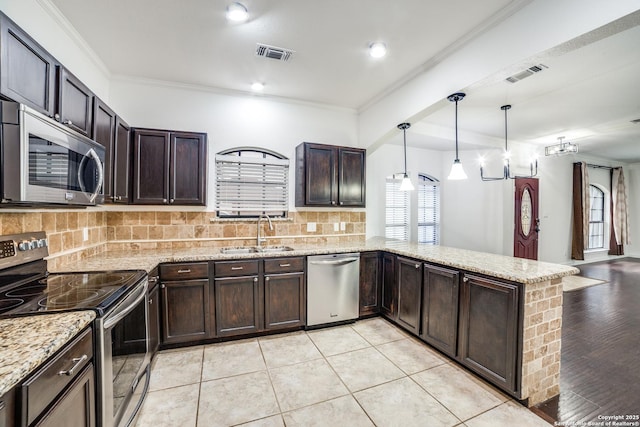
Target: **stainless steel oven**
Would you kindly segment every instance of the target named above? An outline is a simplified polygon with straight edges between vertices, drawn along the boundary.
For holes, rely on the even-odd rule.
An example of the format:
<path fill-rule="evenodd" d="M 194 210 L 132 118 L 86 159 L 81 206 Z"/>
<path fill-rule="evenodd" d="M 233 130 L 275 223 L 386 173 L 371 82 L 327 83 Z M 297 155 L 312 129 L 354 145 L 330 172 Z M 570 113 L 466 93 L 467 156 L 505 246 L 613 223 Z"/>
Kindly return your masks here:
<path fill-rule="evenodd" d="M 105 154 L 105 147 L 22 104 L 2 100 L 0 104 L 1 131 L 0 136 L 0 199 L 3 205 L 74 205 L 89 206 L 102 203 L 104 198 L 102 190 L 104 176 L 103 169 Z"/>
<path fill-rule="evenodd" d="M 141 270 L 115 270 L 48 274 L 44 258 L 48 255 L 47 240 L 44 232 L 0 236 L 0 313 L 2 317 L 70 310 L 93 310 L 97 314 L 94 322 L 95 340 L 94 362 L 96 369 L 97 407 L 97 425 L 101 427 L 118 427 L 132 425 L 145 396 L 149 382 L 149 366 L 150 362 L 147 303 L 148 274 Z"/>

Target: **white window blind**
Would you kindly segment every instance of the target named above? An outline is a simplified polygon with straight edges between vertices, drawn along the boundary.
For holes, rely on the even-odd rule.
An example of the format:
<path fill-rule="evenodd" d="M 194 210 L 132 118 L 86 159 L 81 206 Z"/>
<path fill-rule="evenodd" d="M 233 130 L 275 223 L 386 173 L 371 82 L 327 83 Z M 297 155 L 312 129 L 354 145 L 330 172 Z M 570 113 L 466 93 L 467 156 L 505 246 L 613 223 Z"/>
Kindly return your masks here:
<path fill-rule="evenodd" d="M 439 241 L 440 217 L 439 212 L 440 208 L 439 204 L 440 200 L 439 183 L 436 179 L 424 174 L 419 174 L 418 179 L 418 243 L 438 245 Z"/>
<path fill-rule="evenodd" d="M 385 237 L 403 240 L 408 240 L 408 224 L 409 192 L 405 191 L 400 191 L 401 180 L 390 178 L 386 178 L 386 208 Z"/>
<path fill-rule="evenodd" d="M 590 205 L 589 228 L 589 234 L 588 249 L 596 249 L 605 247 L 605 213 L 604 209 L 605 195 L 603 191 L 594 185 L 590 185 Z"/>
<path fill-rule="evenodd" d="M 254 149 L 236 149 L 223 152 L 216 155 L 216 208 L 219 217 L 254 217 L 264 213 L 273 216 L 286 216 L 288 209 L 288 192 L 289 160 L 275 153 Z"/>

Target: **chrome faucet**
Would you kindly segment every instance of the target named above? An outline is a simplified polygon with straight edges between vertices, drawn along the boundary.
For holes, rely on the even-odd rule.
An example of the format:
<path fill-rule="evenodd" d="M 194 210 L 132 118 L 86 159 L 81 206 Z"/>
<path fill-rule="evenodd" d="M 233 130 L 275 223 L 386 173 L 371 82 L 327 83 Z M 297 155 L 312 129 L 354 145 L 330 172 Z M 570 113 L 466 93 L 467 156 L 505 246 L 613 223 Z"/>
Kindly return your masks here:
<path fill-rule="evenodd" d="M 266 238 L 260 236 L 260 227 L 262 219 L 265 218 L 268 220 L 269 228 L 269 230 L 273 231 L 273 226 L 270 217 L 266 214 L 262 214 L 258 217 L 257 226 L 257 248 L 261 248 L 261 243 L 266 242 Z"/>

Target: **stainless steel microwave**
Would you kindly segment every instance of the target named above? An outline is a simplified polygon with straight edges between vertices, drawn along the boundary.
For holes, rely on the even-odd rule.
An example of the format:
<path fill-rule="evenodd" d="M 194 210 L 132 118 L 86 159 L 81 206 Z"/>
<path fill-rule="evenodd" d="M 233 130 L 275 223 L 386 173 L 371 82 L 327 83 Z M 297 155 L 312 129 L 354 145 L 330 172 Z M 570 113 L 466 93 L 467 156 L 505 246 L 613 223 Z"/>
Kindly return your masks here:
<path fill-rule="evenodd" d="M 103 173 L 105 150 L 103 146 L 22 104 L 8 101 L 0 101 L 1 130 L 0 135 L 0 206 L 92 206 L 103 202 Z"/>

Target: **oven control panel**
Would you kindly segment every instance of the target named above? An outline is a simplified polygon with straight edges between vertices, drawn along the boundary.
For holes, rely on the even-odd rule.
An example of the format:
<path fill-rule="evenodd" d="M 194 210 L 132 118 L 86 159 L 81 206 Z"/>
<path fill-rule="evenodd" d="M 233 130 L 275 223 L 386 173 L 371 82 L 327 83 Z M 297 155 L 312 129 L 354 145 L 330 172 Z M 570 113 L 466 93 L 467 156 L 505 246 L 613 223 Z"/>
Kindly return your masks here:
<path fill-rule="evenodd" d="M 0 269 L 11 267 L 36 260 L 43 259 L 49 255 L 48 250 L 48 242 L 45 232 L 42 231 L 38 232 L 24 233 L 0 236 Z"/>

